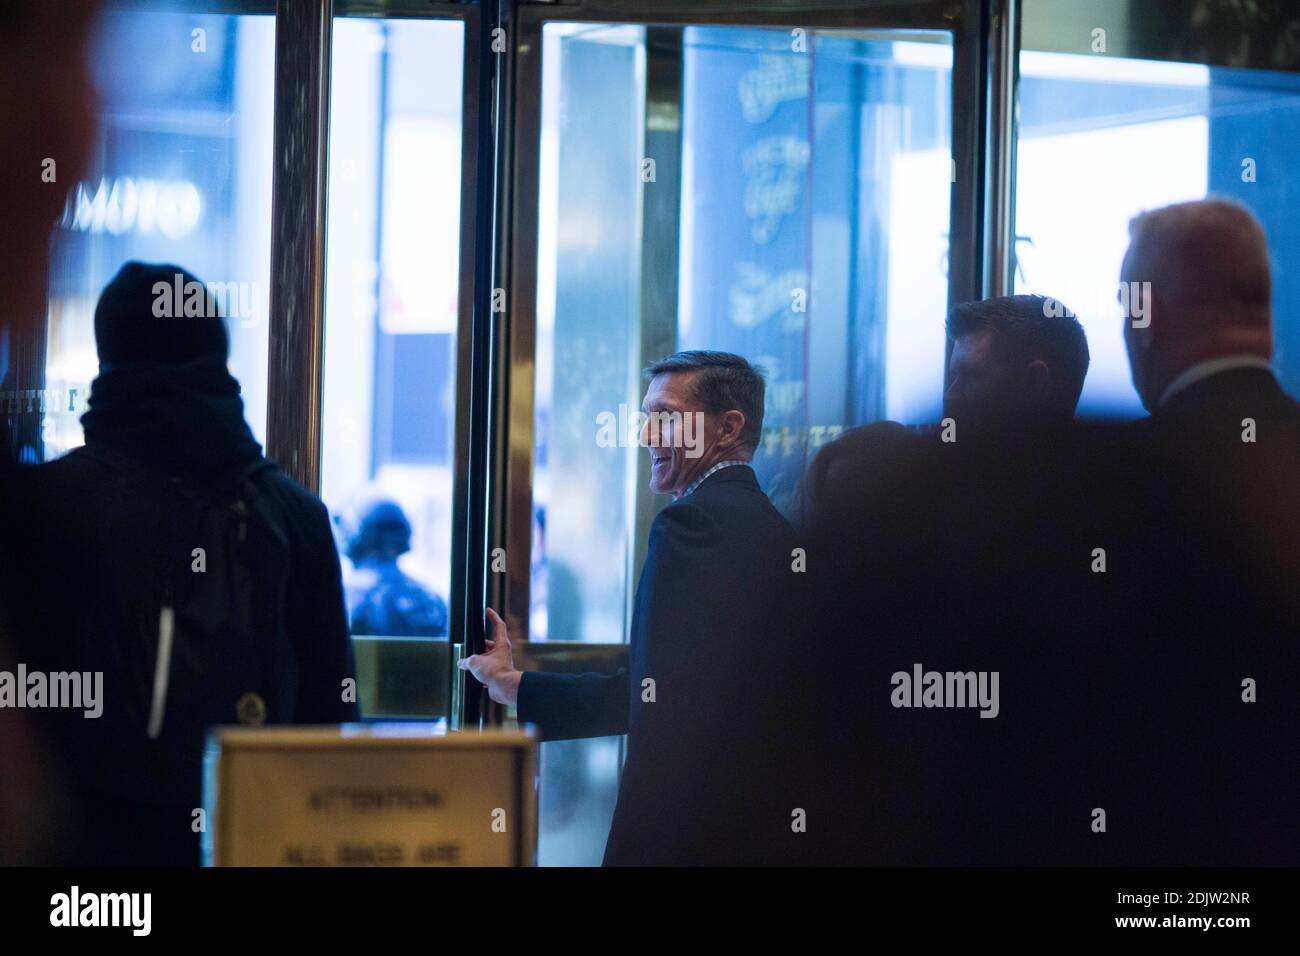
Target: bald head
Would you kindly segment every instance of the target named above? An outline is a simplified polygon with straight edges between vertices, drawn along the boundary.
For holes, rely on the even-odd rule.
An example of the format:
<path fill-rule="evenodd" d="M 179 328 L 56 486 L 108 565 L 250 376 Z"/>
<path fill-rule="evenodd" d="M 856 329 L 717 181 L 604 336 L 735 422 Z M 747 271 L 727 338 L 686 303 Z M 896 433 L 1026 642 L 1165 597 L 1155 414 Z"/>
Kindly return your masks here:
<path fill-rule="evenodd" d="M 1202 361 L 1230 356 L 1248 355 L 1269 360 L 1272 354 L 1271 313 L 1271 281 L 1266 240 L 1262 228 L 1251 213 L 1235 203 L 1217 198 L 1172 205 L 1140 214 L 1130 224 L 1131 242 L 1121 270 L 1121 281 L 1131 289 L 1142 288 L 1146 314 L 1136 319 L 1126 316 L 1124 331 L 1135 386 L 1148 410 L 1154 408 L 1166 386 L 1183 371 Z"/>

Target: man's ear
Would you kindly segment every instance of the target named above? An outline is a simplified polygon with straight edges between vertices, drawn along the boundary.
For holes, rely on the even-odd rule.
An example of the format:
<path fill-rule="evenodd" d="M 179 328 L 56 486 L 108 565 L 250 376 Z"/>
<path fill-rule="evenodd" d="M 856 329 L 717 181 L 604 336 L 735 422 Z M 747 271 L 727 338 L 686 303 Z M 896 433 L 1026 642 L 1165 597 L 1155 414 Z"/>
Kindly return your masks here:
<path fill-rule="evenodd" d="M 721 448 L 730 449 L 740 445 L 745 427 L 746 420 L 743 412 L 734 409 L 726 412 L 720 417 L 720 429 L 718 443 Z"/>
<path fill-rule="evenodd" d="M 1026 385 L 1033 390 L 1040 391 L 1045 388 L 1050 379 L 1050 367 L 1043 359 L 1033 359 L 1025 368 Z"/>

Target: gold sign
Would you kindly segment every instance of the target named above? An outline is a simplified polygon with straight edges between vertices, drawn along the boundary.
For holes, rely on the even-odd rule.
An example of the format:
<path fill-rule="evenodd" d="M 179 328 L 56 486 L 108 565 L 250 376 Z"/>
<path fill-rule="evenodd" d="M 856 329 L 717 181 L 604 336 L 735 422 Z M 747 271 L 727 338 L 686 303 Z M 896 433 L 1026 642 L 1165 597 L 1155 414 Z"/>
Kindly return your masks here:
<path fill-rule="evenodd" d="M 401 723 L 326 727 L 222 727 L 209 734 L 205 778 L 205 861 L 219 866 L 532 866 L 536 855 L 536 738 L 530 729 L 446 732 L 441 725 Z"/>

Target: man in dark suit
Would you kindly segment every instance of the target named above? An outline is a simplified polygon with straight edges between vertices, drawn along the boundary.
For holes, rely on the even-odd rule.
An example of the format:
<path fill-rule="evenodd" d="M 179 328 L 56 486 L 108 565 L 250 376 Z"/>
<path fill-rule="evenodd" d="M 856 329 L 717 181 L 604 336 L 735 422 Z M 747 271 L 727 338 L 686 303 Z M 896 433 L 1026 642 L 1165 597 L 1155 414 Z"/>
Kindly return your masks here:
<path fill-rule="evenodd" d="M 1058 817 L 1062 713 L 1076 691 L 1055 635 L 1073 568 L 1087 569 L 1087 551 L 1073 533 L 1081 503 L 1063 492 L 1075 466 L 1071 424 L 1089 363 L 1088 343 L 1080 323 L 1053 298 L 1022 295 L 961 304 L 948 317 L 951 350 L 943 425 L 919 430 L 888 421 L 850 430 L 820 451 L 809 474 L 809 560 L 816 630 L 845 636 L 837 655 L 838 668 L 855 676 L 856 694 L 828 696 L 823 711 L 837 730 L 819 763 L 838 804 L 858 809 L 817 852 L 825 862 L 901 864 L 993 864 L 1060 861 L 1052 855 L 1064 841 L 1044 837 Z M 998 673 L 1004 704 L 995 718 L 981 719 L 969 710 L 900 708 L 892 695 L 892 675 L 918 664 L 927 669 Z"/>
<path fill-rule="evenodd" d="M 494 701 L 517 705 L 519 721 L 539 724 L 545 740 L 628 733 L 627 757 L 605 855 L 605 864 L 708 864 L 777 861 L 776 843 L 791 832 L 791 811 L 775 784 L 784 772 L 769 753 L 778 685 L 778 651 L 787 635 L 780 622 L 792 570 L 792 531 L 761 490 L 749 463 L 761 437 L 765 388 L 760 372 L 739 356 L 712 350 L 677 353 L 650 366 L 641 440 L 653 458 L 650 489 L 674 498 L 656 517 L 635 598 L 628 667 L 613 675 L 522 673 L 514 668 L 504 622 L 489 609 L 493 633 L 487 653 L 469 658 L 463 665 L 488 686 Z"/>
<path fill-rule="evenodd" d="M 1272 372 L 1271 281 L 1265 235 L 1253 215 L 1234 203 L 1211 199 L 1168 206 L 1136 217 L 1120 279 L 1130 289 L 1149 289 L 1146 317 L 1126 320 L 1124 332 L 1134 383 L 1150 416 L 1136 427 L 1133 437 L 1143 476 L 1144 526 L 1134 532 L 1137 559 L 1125 608 L 1131 638 L 1139 646 L 1136 685 L 1123 696 L 1132 699 L 1130 764 L 1113 767 L 1131 813 L 1128 861 L 1173 864 L 1243 865 L 1300 862 L 1300 816 L 1297 812 L 1300 653 L 1300 405 L 1283 391 Z"/>
<path fill-rule="evenodd" d="M 829 522 L 840 521 L 835 509 L 846 509 L 855 517 L 882 517 L 877 509 L 863 508 L 864 497 L 886 497 L 904 492 L 917 478 L 920 459 L 942 443 L 943 449 L 964 450 L 978 444 L 987 458 L 1014 453 L 1063 433 L 1073 419 L 1090 360 L 1086 334 L 1078 321 L 1060 301 L 1039 295 L 1014 295 L 964 303 L 951 310 L 946 327 L 952 344 L 943 403 L 943 426 L 915 428 L 887 420 L 853 428 L 822 448 L 810 468 L 803 489 L 803 519 L 812 523 L 819 505 L 830 509 Z"/>

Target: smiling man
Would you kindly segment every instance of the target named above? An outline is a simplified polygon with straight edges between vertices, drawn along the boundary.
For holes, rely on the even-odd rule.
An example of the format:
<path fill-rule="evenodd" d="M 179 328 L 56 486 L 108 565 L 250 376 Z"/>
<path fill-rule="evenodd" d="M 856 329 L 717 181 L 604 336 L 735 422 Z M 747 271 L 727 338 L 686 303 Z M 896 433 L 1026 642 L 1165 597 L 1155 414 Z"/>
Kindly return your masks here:
<path fill-rule="evenodd" d="M 761 433 L 764 385 L 760 375 L 741 357 L 716 352 L 682 352 L 649 366 L 646 373 L 652 377 L 642 407 L 646 420 L 640 435 L 641 444 L 648 448 L 652 460 L 650 490 L 680 498 L 693 492 L 707 475 L 732 465 L 747 465 L 757 447 Z"/>
<path fill-rule="evenodd" d="M 627 757 L 604 859 L 606 864 L 720 864 L 771 860 L 773 841 L 789 831 L 789 808 L 781 808 L 771 785 L 779 769 L 765 764 L 763 720 L 772 699 L 783 601 L 791 579 L 793 532 L 762 491 L 749 464 L 761 438 L 765 388 L 760 372 L 739 356 L 715 351 L 685 351 L 650 365 L 641 439 L 652 458 L 651 491 L 673 496 L 651 526 L 646 561 L 638 584 L 630 632 L 629 666 L 612 675 L 522 673 L 514 667 L 505 623 L 489 609 L 493 635 L 486 652 L 463 663 L 500 703 L 517 704 L 519 721 L 539 724 L 545 740 L 628 734 Z"/>

